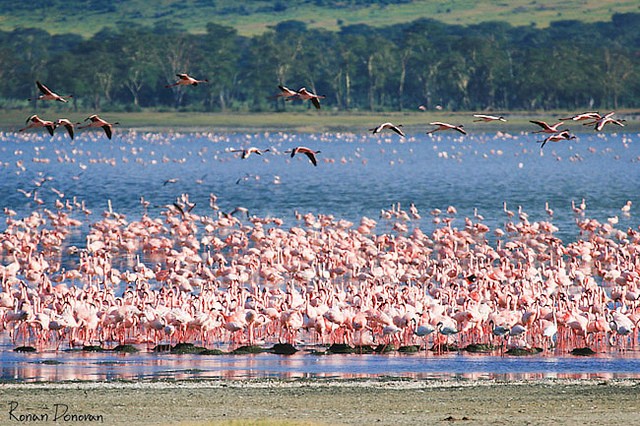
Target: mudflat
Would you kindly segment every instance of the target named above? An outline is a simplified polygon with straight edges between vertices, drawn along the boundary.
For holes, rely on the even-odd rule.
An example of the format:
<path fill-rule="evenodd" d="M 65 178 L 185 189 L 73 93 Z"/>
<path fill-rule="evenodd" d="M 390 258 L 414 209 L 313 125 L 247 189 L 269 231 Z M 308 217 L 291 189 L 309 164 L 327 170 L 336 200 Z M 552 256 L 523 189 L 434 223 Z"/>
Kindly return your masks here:
<path fill-rule="evenodd" d="M 640 418 L 640 380 L 587 380 L 545 379 L 533 381 L 504 382 L 489 380 L 448 380 L 444 381 L 403 379 L 321 380 L 160 381 L 142 382 L 87 382 L 22 384 L 10 383 L 0 384 L 0 424 L 88 424 L 92 423 L 137 425 L 166 424 L 201 425 L 350 425 L 495 424 L 593 424 L 604 425 L 635 424 Z"/>

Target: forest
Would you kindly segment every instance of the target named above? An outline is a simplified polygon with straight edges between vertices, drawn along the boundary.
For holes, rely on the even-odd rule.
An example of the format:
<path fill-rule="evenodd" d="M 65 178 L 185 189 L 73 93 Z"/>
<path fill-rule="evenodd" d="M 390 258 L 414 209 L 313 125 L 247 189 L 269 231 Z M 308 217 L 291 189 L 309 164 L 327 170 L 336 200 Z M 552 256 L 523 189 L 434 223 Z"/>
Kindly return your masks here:
<path fill-rule="evenodd" d="M 428 19 L 376 28 L 365 25 L 343 26 L 338 32 L 312 28 L 299 21 L 283 21 L 262 34 L 250 37 L 240 36 L 234 28 L 210 23 L 204 33 L 194 34 L 166 20 L 153 26 L 127 24 L 101 30 L 89 38 L 74 34 L 52 34 L 37 28 L 22 28 L 0 32 L 0 108 L 33 110 L 43 104 L 33 100 L 39 94 L 35 82 L 40 80 L 60 95 L 73 95 L 68 105 L 75 110 L 117 111 L 272 111 L 312 108 L 308 103 L 287 102 L 275 97 L 280 83 L 294 89 L 304 87 L 327 98 L 322 100 L 322 109 L 348 111 L 391 111 L 414 110 L 421 104 L 426 108 L 456 111 L 622 109 L 640 106 L 640 13 L 613 14 L 609 22 L 585 23 L 572 20 L 553 22 L 549 27 L 515 26 L 502 22 L 490 22 L 472 25 L 451 25 Z M 176 73 L 186 73 L 209 82 L 193 87 L 165 87 L 177 80 Z"/>

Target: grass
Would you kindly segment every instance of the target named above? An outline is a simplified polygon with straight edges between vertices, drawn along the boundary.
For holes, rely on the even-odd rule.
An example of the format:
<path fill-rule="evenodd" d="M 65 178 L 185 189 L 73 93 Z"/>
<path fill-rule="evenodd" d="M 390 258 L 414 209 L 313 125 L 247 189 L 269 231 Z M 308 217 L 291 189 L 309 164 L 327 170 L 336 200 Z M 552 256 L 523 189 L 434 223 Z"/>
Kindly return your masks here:
<path fill-rule="evenodd" d="M 480 1 L 466 0 L 415 0 L 409 3 L 385 6 L 376 4 L 365 7 L 349 7 L 333 8 L 316 6 L 313 2 L 298 1 L 278 2 L 287 5 L 285 11 L 273 12 L 274 1 L 237 2 L 233 0 L 217 0 L 214 5 L 192 0 L 168 0 L 153 2 L 146 0 L 130 0 L 112 3 L 108 10 L 94 10 L 85 8 L 79 0 L 69 0 L 62 6 L 41 7 L 36 9 L 23 7 L 3 8 L 0 12 L 0 30 L 11 30 L 17 27 L 37 27 L 56 34 L 72 32 L 88 37 L 104 27 L 120 23 L 134 23 L 144 25 L 152 25 L 158 21 L 168 20 L 179 23 L 187 30 L 194 33 L 203 33 L 208 22 L 235 27 L 241 35 L 250 36 L 262 33 L 271 26 L 286 20 L 299 20 L 307 23 L 310 28 L 340 29 L 340 25 L 365 24 L 376 26 L 384 26 L 407 22 L 420 18 L 431 18 L 450 24 L 467 25 L 490 21 L 504 21 L 516 26 L 535 25 L 540 28 L 547 27 L 552 21 L 567 20 L 577 20 L 585 22 L 608 21 L 613 13 L 640 12 L 640 6 L 636 0 L 487 0 Z"/>
<path fill-rule="evenodd" d="M 455 124 L 463 124 L 468 131 L 489 131 L 500 130 L 508 132 L 518 132 L 524 129 L 536 129 L 528 120 L 535 119 L 550 121 L 573 113 L 565 111 L 515 112 L 503 113 L 509 122 L 496 124 L 473 122 L 472 112 L 423 112 L 415 111 L 378 113 L 333 111 L 240 113 L 194 113 L 145 111 L 141 112 L 112 113 L 106 112 L 99 115 L 108 121 L 121 123 L 121 127 L 141 130 L 160 131 L 172 130 L 221 132 L 258 130 L 265 131 L 289 131 L 306 132 L 339 131 L 365 132 L 383 122 L 390 121 L 404 126 L 405 130 L 412 132 L 423 131 L 432 128 L 428 123 L 435 121 L 443 121 Z M 25 110 L 0 110 L 0 131 L 16 131 L 24 126 L 25 120 L 32 112 Z M 58 118 L 65 117 L 74 122 L 80 122 L 94 112 L 71 112 L 67 110 L 50 108 L 44 111 L 37 112 L 42 118 L 54 121 Z M 617 115 L 627 118 L 626 126 L 623 131 L 627 133 L 640 131 L 640 110 L 617 111 Z M 573 130 L 582 130 L 581 126 L 572 123 L 569 127 Z M 617 127 L 610 126 L 608 132 L 620 131 Z"/>

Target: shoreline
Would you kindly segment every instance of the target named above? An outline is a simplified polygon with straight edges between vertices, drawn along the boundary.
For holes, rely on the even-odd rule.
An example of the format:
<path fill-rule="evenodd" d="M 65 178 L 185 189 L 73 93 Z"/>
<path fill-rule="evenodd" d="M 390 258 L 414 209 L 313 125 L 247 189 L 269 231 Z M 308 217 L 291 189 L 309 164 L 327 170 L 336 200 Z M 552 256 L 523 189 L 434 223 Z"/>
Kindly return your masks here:
<path fill-rule="evenodd" d="M 223 425 L 294 425 L 379 424 L 383 425 L 448 424 L 460 422 L 464 424 L 614 424 L 633 423 L 639 416 L 640 380 L 578 380 L 552 379 L 506 382 L 490 380 L 422 380 L 388 378 L 382 379 L 275 380 L 271 379 L 251 380 L 161 381 L 139 382 L 91 382 L 16 384 L 0 384 L 1 405 L 4 418 L 9 414 L 9 424 L 28 423 L 28 415 L 39 416 L 42 424 L 53 423 L 53 418 L 63 410 L 71 417 L 57 419 L 57 423 L 93 423 L 137 425 L 154 424 Z"/>
<path fill-rule="evenodd" d="M 446 121 L 464 125 L 469 132 L 495 132 L 518 133 L 528 130 L 537 130 L 528 120 L 533 119 L 550 120 L 572 114 L 572 111 L 521 111 L 499 112 L 507 117 L 508 123 L 486 123 L 473 121 L 474 111 L 429 111 L 423 112 L 411 110 L 386 112 L 344 111 L 323 110 L 318 112 L 312 111 L 260 112 L 166 112 L 144 111 L 139 112 L 109 111 L 99 113 L 108 121 L 122 123 L 116 129 L 149 132 L 165 132 L 169 131 L 188 132 L 276 132 L 281 131 L 303 133 L 330 132 L 345 132 L 370 133 L 369 129 L 385 121 L 392 121 L 398 124 L 402 124 L 407 132 L 422 134 L 431 127 L 428 123 L 435 121 Z M 15 131 L 24 126 L 24 120 L 31 112 L 25 109 L 0 110 L 0 131 L 8 132 Z M 617 116 L 627 120 L 624 128 L 607 128 L 602 132 L 611 133 L 631 133 L 640 131 L 640 110 L 629 109 L 616 112 Z M 84 112 L 54 107 L 37 111 L 42 118 L 66 117 L 73 121 L 83 121 L 92 111 Z M 565 125 L 576 133 L 589 133 L 594 131 L 578 122 L 566 121 Z"/>

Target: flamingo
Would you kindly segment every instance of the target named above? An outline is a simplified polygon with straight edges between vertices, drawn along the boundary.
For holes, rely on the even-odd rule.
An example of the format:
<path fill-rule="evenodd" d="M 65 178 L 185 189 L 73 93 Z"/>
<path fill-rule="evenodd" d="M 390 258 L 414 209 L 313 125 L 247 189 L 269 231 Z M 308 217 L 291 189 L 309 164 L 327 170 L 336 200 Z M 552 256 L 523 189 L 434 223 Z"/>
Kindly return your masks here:
<path fill-rule="evenodd" d="M 107 134 L 108 139 L 112 139 L 112 131 L 113 125 L 118 125 L 118 122 L 110 123 L 102 119 L 98 115 L 94 114 L 85 119 L 84 121 L 92 121 L 87 125 L 78 127 L 78 129 L 89 128 L 95 128 L 100 127 L 104 129 L 106 136 Z"/>
<path fill-rule="evenodd" d="M 51 121 L 41 119 L 37 114 L 32 114 L 26 121 L 27 126 L 19 130 L 19 132 L 32 128 L 46 128 L 52 137 L 53 136 L 56 125 Z"/>
<path fill-rule="evenodd" d="M 305 154 L 309 159 L 314 166 L 317 166 L 317 162 L 316 155 L 322 151 L 315 151 L 303 146 L 298 146 L 291 151 L 291 157 L 293 157 L 297 154 Z"/>
<path fill-rule="evenodd" d="M 559 133 L 553 134 L 541 141 L 538 141 L 538 143 L 541 143 L 541 150 L 548 141 L 554 142 L 557 142 L 565 140 L 577 139 L 575 135 L 570 135 L 569 131 L 564 131 Z"/>
<path fill-rule="evenodd" d="M 178 86 L 188 86 L 186 85 L 196 86 L 201 83 L 209 83 L 208 79 L 199 80 L 192 77 L 185 73 L 180 73 L 175 75 L 180 78 L 175 83 L 164 86 L 167 88 Z"/>
<path fill-rule="evenodd" d="M 383 130 L 387 129 L 392 131 L 398 134 L 403 137 L 405 137 L 405 135 L 400 128 L 402 126 L 401 124 L 396 126 L 392 123 L 388 122 L 385 122 L 374 128 L 368 129 L 370 131 L 374 134 L 380 133 Z"/>
<path fill-rule="evenodd" d="M 458 126 L 447 123 L 441 122 L 432 122 L 428 124 L 432 125 L 437 126 L 436 128 L 425 133 L 429 134 L 433 133 L 437 131 L 446 130 L 455 130 L 465 135 L 468 133 L 463 129 L 463 125 L 458 125 Z"/>
<path fill-rule="evenodd" d="M 549 124 L 543 121 L 537 120 L 530 120 L 531 123 L 536 124 L 542 128 L 541 130 L 533 132 L 531 133 L 558 133 L 560 132 L 559 127 L 560 126 L 564 124 L 563 120 L 553 125 L 549 125 Z"/>
<path fill-rule="evenodd" d="M 303 87 L 298 90 L 296 94 L 297 98 L 304 101 L 306 100 L 310 100 L 317 110 L 321 108 L 320 103 L 320 99 L 324 99 L 326 97 L 323 95 L 317 95 L 308 91 L 305 87 Z"/>
<path fill-rule="evenodd" d="M 251 148 L 235 150 L 237 149 L 235 149 L 230 151 L 231 152 L 241 152 L 241 158 L 244 159 L 248 158 L 252 153 L 255 154 L 260 155 L 264 152 L 269 152 L 270 150 L 269 149 L 261 150 L 255 147 L 249 147 Z"/>
<path fill-rule="evenodd" d="M 593 122 L 584 124 L 587 125 L 595 124 L 594 129 L 597 131 L 601 131 L 605 125 L 610 123 L 615 124 L 621 127 L 624 127 L 624 120 L 619 120 L 612 118 L 615 112 L 611 112 Z"/>
<path fill-rule="evenodd" d="M 482 122 L 480 121 L 486 122 L 499 121 L 506 122 L 507 120 L 502 116 L 497 116 L 481 114 L 474 114 L 473 116 L 477 118 L 474 122 Z"/>
<path fill-rule="evenodd" d="M 57 120 L 55 124 L 56 128 L 60 126 L 64 126 L 66 128 L 67 132 L 72 140 L 74 139 L 74 124 L 70 121 L 69 120 L 64 118 L 61 118 Z"/>
<path fill-rule="evenodd" d="M 598 120 L 602 118 L 598 112 L 584 112 L 582 113 L 576 114 L 571 117 L 563 118 L 559 119 L 562 120 L 582 121 L 587 120 Z"/>
<path fill-rule="evenodd" d="M 630 215 L 631 205 L 632 205 L 632 201 L 628 200 L 621 208 L 620 210 L 624 213 L 622 214 L 626 216 Z"/>
<path fill-rule="evenodd" d="M 53 100 L 65 103 L 69 101 L 65 98 L 71 98 L 72 95 L 61 96 L 57 94 L 51 90 L 46 86 L 40 82 L 36 80 L 36 84 L 42 93 L 42 94 L 37 97 L 37 100 Z M 27 99 L 30 101 L 33 99 Z"/>
<path fill-rule="evenodd" d="M 282 97 L 286 100 L 290 100 L 294 99 L 299 95 L 296 91 L 289 88 L 283 85 L 278 85 L 278 87 L 280 91 L 281 92 L 277 94 L 276 93 L 275 98 Z"/>

